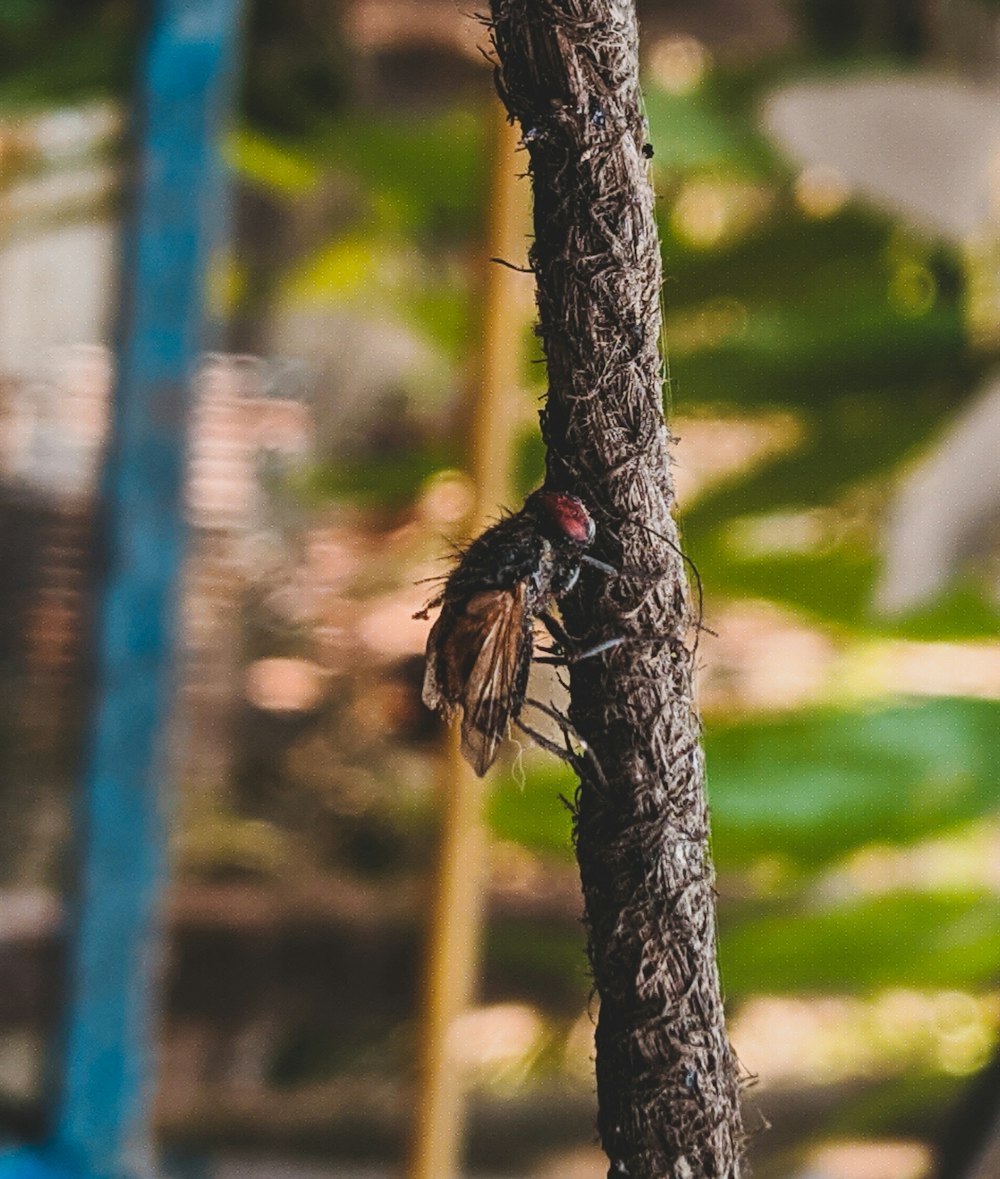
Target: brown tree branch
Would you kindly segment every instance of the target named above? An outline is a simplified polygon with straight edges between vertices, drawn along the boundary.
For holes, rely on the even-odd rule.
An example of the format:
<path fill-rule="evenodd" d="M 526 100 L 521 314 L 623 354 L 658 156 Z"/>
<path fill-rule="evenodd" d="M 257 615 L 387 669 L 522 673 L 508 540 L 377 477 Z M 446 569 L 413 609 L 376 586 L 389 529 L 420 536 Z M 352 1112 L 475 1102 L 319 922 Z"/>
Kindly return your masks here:
<path fill-rule="evenodd" d="M 594 981 L 601 1000 L 596 1039 L 600 1137 L 611 1162 L 609 1176 L 637 1179 L 737 1179 L 743 1142 L 737 1064 L 725 1032 L 716 956 L 714 897 L 699 721 L 692 699 L 691 612 L 675 523 L 659 351 L 661 271 L 638 82 L 634 0 L 492 0 L 492 26 L 499 90 L 512 118 L 519 121 L 533 179 L 535 240 L 531 252 L 550 389 L 541 420 L 548 450 L 548 484 L 581 496 L 599 524 L 596 554 L 623 572 L 615 579 L 589 569 L 563 605 L 566 626 L 585 648 L 617 636 L 626 640 L 603 655 L 572 664 L 570 720 L 594 757 L 580 762 L 576 836 Z"/>

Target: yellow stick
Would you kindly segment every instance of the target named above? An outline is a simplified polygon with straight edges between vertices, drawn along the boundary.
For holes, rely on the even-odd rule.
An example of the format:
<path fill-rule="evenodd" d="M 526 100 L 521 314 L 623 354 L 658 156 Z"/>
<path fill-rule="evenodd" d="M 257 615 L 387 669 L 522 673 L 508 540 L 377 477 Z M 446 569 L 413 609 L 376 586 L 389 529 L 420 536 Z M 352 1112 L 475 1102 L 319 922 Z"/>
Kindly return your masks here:
<path fill-rule="evenodd" d="M 451 729 L 442 768 L 442 831 L 432 908 L 427 970 L 421 1018 L 421 1078 L 409 1171 L 410 1179 L 458 1179 L 464 1120 L 464 1085 L 455 1061 L 454 1021 L 469 1007 L 475 989 L 486 872 L 486 836 L 483 812 L 485 787 L 460 755 L 457 727 Z M 516 420 L 514 393 L 518 384 L 519 342 L 526 314 L 521 288 L 528 280 L 495 263 L 488 263 L 484 286 L 484 317 L 481 372 L 471 420 L 470 467 L 476 494 L 471 526 L 477 532 L 508 500 L 512 445 Z M 517 137 L 498 102 L 492 117 L 494 154 L 490 185 L 486 254 L 514 261 L 524 256 L 528 185 L 518 184 Z"/>

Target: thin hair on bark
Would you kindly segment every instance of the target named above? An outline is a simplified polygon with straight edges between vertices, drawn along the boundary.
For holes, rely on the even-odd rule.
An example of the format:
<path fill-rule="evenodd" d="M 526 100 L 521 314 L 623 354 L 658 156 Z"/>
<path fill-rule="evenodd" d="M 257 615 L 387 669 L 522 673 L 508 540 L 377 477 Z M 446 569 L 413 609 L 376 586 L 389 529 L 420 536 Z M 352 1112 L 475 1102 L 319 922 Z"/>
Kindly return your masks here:
<path fill-rule="evenodd" d="M 490 257 L 489 261 L 516 272 L 526 274 L 532 274 L 534 273 L 531 267 L 523 267 L 502 258 L 493 256 L 495 257 Z"/>
<path fill-rule="evenodd" d="M 714 896 L 700 723 L 693 701 L 692 681 L 701 610 L 692 610 L 675 520 L 661 353 L 661 271 L 648 162 L 648 135 L 638 87 L 638 35 L 633 0 L 492 0 L 490 25 L 498 92 L 521 131 L 534 190 L 534 235 L 529 253 L 549 382 L 541 423 L 547 451 L 547 485 L 581 497 L 599 526 L 593 556 L 619 571 L 613 579 L 588 566 L 560 604 L 567 631 L 584 650 L 616 637 L 623 640 L 592 658 L 569 662 L 569 724 L 594 758 L 573 755 L 579 784 L 574 823 L 593 983 L 601 1001 L 596 1037 L 598 1127 L 612 1177 L 638 1179 L 738 1179 L 745 1136 L 739 1111 L 739 1068 L 726 1034 L 717 963 Z"/>
<path fill-rule="evenodd" d="M 691 652 L 692 658 L 696 657 L 700 634 L 706 633 L 718 638 L 717 632 L 704 624 L 704 589 L 703 582 L 699 569 L 694 561 L 683 549 L 680 545 L 646 525 L 641 525 L 654 535 L 668 544 L 682 560 L 691 572 L 695 581 L 697 600 L 697 605 L 694 619 L 692 624 L 695 632 L 695 639 Z"/>

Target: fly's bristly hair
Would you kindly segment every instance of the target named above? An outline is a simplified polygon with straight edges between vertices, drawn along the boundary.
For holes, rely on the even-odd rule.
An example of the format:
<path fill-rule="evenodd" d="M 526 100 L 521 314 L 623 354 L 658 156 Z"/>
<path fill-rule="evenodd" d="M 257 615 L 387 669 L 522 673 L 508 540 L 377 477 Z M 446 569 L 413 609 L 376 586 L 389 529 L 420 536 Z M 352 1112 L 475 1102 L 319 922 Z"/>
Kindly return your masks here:
<path fill-rule="evenodd" d="M 585 553 L 595 538 L 595 526 L 586 507 L 576 497 L 542 488 L 529 496 L 521 510 L 491 525 L 462 552 L 440 595 L 427 607 L 442 606 L 428 637 L 422 698 L 427 707 L 450 716 L 461 711 L 461 749 L 466 759 L 480 777 L 489 770 L 511 723 L 517 720 L 524 703 L 533 651 L 534 619 L 547 614 L 552 604 L 576 583 Z"/>

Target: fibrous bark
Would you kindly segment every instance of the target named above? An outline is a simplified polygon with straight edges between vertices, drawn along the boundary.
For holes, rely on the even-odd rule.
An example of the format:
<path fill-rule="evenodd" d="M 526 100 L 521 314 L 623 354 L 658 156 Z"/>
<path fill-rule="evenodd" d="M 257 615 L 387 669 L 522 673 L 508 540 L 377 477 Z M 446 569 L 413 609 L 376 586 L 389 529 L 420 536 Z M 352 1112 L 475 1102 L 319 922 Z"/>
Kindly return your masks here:
<path fill-rule="evenodd" d="M 492 0 L 492 29 L 501 97 L 520 126 L 533 180 L 535 239 L 530 251 L 550 386 L 541 421 L 548 451 L 547 485 L 579 495 L 599 523 L 596 554 L 622 571 L 614 579 L 590 569 L 563 604 L 566 627 L 583 649 L 613 638 L 624 640 L 601 655 L 572 664 L 570 720 L 589 751 L 581 763 L 576 836 L 594 983 L 600 998 L 596 1062 L 600 1136 L 611 1163 L 609 1176 L 653 1179 L 739 1176 L 742 1141 L 737 1064 L 725 1032 L 716 956 L 714 898 L 699 720 L 692 700 L 692 615 L 675 525 L 660 351 L 660 260 L 647 158 L 650 153 L 638 87 L 636 18 L 633 0 Z"/>

